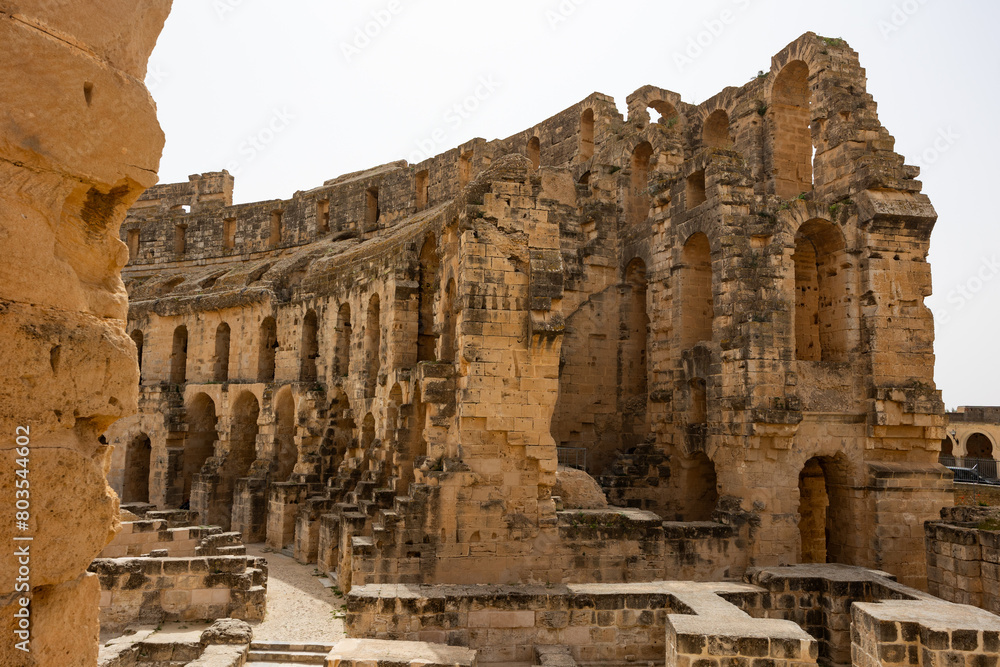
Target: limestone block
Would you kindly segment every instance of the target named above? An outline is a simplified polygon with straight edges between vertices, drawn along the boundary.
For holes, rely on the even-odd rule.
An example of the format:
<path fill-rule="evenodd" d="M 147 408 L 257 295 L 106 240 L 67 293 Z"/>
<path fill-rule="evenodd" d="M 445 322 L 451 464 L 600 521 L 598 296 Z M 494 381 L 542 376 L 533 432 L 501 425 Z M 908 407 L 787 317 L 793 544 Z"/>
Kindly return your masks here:
<path fill-rule="evenodd" d="M 608 507 L 608 502 L 604 493 L 593 477 L 581 470 L 559 466 L 556 472 L 556 483 L 551 494 L 562 498 L 564 509 L 602 509 Z"/>

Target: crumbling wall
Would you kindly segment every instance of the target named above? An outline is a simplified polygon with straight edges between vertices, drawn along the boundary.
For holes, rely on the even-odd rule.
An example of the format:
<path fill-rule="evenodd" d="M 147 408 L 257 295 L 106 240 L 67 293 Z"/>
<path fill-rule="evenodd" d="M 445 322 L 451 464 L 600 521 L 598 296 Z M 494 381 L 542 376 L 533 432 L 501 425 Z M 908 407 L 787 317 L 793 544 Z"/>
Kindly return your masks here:
<path fill-rule="evenodd" d="M 117 499 L 105 480 L 110 449 L 97 440 L 112 422 L 137 410 L 135 348 L 124 329 L 128 305 L 119 272 L 129 257 L 118 237 L 118 226 L 143 189 L 153 184 L 163 143 L 152 100 L 143 84 L 147 59 L 169 10 L 169 0 L 140 3 L 119 2 L 18 3 L 0 8 L 0 37 L 6 57 L 0 80 L 5 92 L 0 124 L 0 234 L 4 238 L 5 260 L 0 270 L 0 323 L 8 381 L 0 392 L 0 420 L 4 434 L 0 503 L 15 508 L 15 470 L 25 468 L 30 483 L 26 527 L 15 524 L 12 512 L 0 525 L 0 540 L 11 546 L 15 537 L 33 537 L 22 546 L 30 549 L 30 591 L 14 591 L 20 567 L 10 551 L 0 566 L 0 625 L 6 638 L 0 650 L 0 662 L 9 665 L 96 665 L 98 581 L 85 568 L 117 530 Z M 15 629 L 23 628 L 13 614 L 30 600 L 31 653 L 15 649 Z M 18 453 L 14 437 L 20 434 L 27 453 Z"/>

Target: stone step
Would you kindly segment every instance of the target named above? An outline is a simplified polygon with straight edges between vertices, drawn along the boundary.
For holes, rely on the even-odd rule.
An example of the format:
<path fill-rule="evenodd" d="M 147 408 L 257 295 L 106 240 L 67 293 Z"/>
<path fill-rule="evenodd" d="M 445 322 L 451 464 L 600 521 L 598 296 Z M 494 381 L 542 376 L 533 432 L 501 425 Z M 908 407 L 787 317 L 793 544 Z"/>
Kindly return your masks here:
<path fill-rule="evenodd" d="M 333 644 L 315 643 L 275 642 L 261 641 L 251 641 L 250 648 L 251 651 L 267 651 L 302 652 L 321 653 L 326 654 L 333 648 Z"/>
<path fill-rule="evenodd" d="M 301 664 L 324 665 L 326 660 L 326 653 L 298 651 L 278 651 L 274 650 L 260 651 L 251 649 L 248 655 L 248 660 L 247 665 L 266 663 L 295 664 Z"/>

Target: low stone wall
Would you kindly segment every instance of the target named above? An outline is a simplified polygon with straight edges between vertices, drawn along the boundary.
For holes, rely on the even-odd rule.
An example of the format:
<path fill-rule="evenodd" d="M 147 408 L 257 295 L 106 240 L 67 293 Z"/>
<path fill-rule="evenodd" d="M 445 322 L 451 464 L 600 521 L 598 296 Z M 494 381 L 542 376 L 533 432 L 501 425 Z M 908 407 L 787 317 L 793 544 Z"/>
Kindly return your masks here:
<path fill-rule="evenodd" d="M 171 528 L 165 520 L 145 521 L 123 522 L 121 530 L 109 544 L 99 554 L 98 558 L 120 558 L 130 556 L 135 557 L 148 555 L 153 551 L 165 550 L 172 557 L 194 557 L 198 546 L 202 539 L 210 534 L 223 532 L 217 527 L 193 527 Z"/>
<path fill-rule="evenodd" d="M 267 571 L 265 560 L 243 556 L 215 556 L 192 558 L 140 558 L 96 559 L 88 570 L 97 574 L 101 583 L 100 618 L 102 631 L 116 633 L 133 624 L 158 624 L 165 621 L 206 620 L 230 617 L 246 620 L 262 620 L 265 612 Z"/>
<path fill-rule="evenodd" d="M 935 601 L 906 602 L 858 603 L 852 606 L 853 630 L 853 667 L 887 667 L 907 665 L 972 667 L 982 665 L 996 665 L 1000 656 L 1000 618 L 973 607 L 961 606 Z"/>
<path fill-rule="evenodd" d="M 882 572 L 834 563 L 753 569 L 746 574 L 751 583 L 703 582 L 662 582 L 610 584 L 479 586 L 382 584 L 355 587 L 348 596 L 347 635 L 353 638 L 435 642 L 477 650 L 480 665 L 533 664 L 534 656 L 547 655 L 552 666 L 574 663 L 591 665 L 664 664 L 670 667 L 804 667 L 818 664 L 874 666 L 906 664 L 973 666 L 998 664 L 977 656 L 994 656 L 1000 636 L 1000 618 L 973 607 L 952 604 L 903 585 Z M 870 662 L 859 662 L 851 656 L 865 655 Z"/>
<path fill-rule="evenodd" d="M 349 566 L 350 578 L 340 577 L 340 587 L 381 583 L 417 583 L 425 579 L 427 570 L 436 567 L 433 561 L 442 557 L 453 558 L 456 564 L 449 583 L 466 584 L 483 580 L 476 568 L 491 572 L 496 570 L 498 556 L 528 567 L 510 567 L 510 578 L 515 581 L 521 574 L 530 575 L 533 581 L 588 583 L 620 583 L 671 580 L 713 581 L 740 576 L 745 568 L 745 558 L 735 545 L 736 533 L 732 527 L 714 522 L 665 522 L 653 512 L 623 508 L 558 511 L 557 534 L 541 541 L 547 547 L 542 551 L 533 543 L 512 544 L 501 554 L 498 549 L 480 552 L 481 545 L 473 542 L 450 547 L 446 557 L 432 545 L 418 543 L 395 546 L 396 557 L 386 557 L 389 548 L 376 546 L 377 538 L 362 537 L 366 516 L 355 512 L 324 514 L 315 519 L 300 516 L 299 536 L 306 535 L 306 527 L 315 527 L 316 559 L 320 570 L 343 572 Z M 299 555 L 309 553 L 314 547 L 306 542 L 314 537 L 310 532 L 297 551 Z"/>
<path fill-rule="evenodd" d="M 942 510 L 942 522 L 926 522 L 925 528 L 928 570 L 928 588 L 930 593 L 948 601 L 976 606 L 1000 615 L 1000 531 L 979 529 L 982 522 L 989 520 L 1000 521 L 1000 511 L 989 508 L 955 507 Z"/>
<path fill-rule="evenodd" d="M 97 667 L 159 667 L 181 665 L 188 667 L 241 667 L 246 663 L 253 632 L 248 624 L 234 619 L 220 619 L 195 638 L 190 637 L 191 632 L 171 636 L 167 639 L 156 636 L 158 630 L 145 629 L 129 635 L 113 639 L 100 647 Z"/>
<path fill-rule="evenodd" d="M 955 504 L 965 506 L 981 506 L 1000 507 L 1000 486 L 962 483 L 957 482 L 954 484 Z"/>
<path fill-rule="evenodd" d="M 480 586 L 387 584 L 355 587 L 348 596 L 348 612 L 345 627 L 348 637 L 430 642 L 466 647 L 477 651 L 480 664 L 503 663 L 533 664 L 536 645 L 567 645 L 578 662 L 662 661 L 665 652 L 666 618 L 668 613 L 689 611 L 661 586 L 644 584 L 590 584 L 539 586 L 527 585 L 509 586 L 487 585 Z"/>

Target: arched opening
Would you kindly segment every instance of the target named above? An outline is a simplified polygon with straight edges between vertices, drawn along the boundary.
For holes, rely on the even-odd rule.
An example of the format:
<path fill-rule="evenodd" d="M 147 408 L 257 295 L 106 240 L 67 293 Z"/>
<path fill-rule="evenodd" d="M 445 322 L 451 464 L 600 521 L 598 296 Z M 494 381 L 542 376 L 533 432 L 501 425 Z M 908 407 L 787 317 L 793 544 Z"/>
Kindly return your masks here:
<path fill-rule="evenodd" d="M 809 76 L 808 66 L 802 61 L 796 60 L 786 65 L 775 78 L 772 90 L 772 102 L 770 111 L 773 127 L 773 167 L 775 194 L 783 198 L 791 198 L 812 189 L 813 177 L 812 163 L 813 153 L 811 130 Z"/>
<path fill-rule="evenodd" d="M 591 175 L 591 171 L 588 170 L 581 175 L 578 180 L 577 183 L 581 185 L 589 185 Z"/>
<path fill-rule="evenodd" d="M 175 224 L 174 247 L 174 252 L 179 255 L 183 255 L 186 250 L 186 236 L 187 224 Z"/>
<path fill-rule="evenodd" d="M 224 249 L 231 249 L 235 247 L 236 241 L 236 236 L 237 222 L 236 218 L 226 218 L 223 222 L 223 233 Z"/>
<path fill-rule="evenodd" d="M 316 360 L 319 354 L 317 331 L 317 316 L 314 310 L 308 310 L 304 318 L 300 354 L 300 380 L 305 382 L 317 380 L 317 373 Z"/>
<path fill-rule="evenodd" d="M 647 360 L 647 344 L 649 320 L 647 313 L 647 290 L 646 267 L 642 259 L 637 258 L 632 260 L 626 268 L 624 289 L 622 326 L 620 330 L 623 335 L 621 356 L 622 366 L 622 392 L 626 405 L 641 399 L 644 407 L 647 390 L 648 373 Z"/>
<path fill-rule="evenodd" d="M 721 109 L 717 109 L 706 118 L 703 129 L 703 144 L 707 147 L 720 148 L 724 149 L 729 147 L 731 143 L 729 132 L 729 118 L 727 112 Z"/>
<path fill-rule="evenodd" d="M 682 521 L 711 521 L 718 502 L 718 492 L 715 465 L 705 453 L 698 451 L 689 457 L 685 456 L 675 457 L 679 464 L 679 468 L 676 472 L 678 481 L 681 485 L 682 495 L 685 500 L 678 519 Z"/>
<path fill-rule="evenodd" d="M 199 393 L 192 399 L 187 408 L 187 433 L 183 450 L 183 463 L 181 471 L 183 479 L 183 492 L 182 496 L 185 506 L 190 503 L 193 477 L 200 472 L 207 459 L 214 454 L 215 444 L 218 439 L 216 407 L 214 402 L 207 394 Z"/>
<path fill-rule="evenodd" d="M 379 191 L 378 187 L 373 186 L 366 189 L 366 229 L 371 229 L 376 226 L 380 219 L 381 213 L 379 201 Z"/>
<path fill-rule="evenodd" d="M 701 170 L 691 174 L 686 180 L 685 194 L 687 210 L 690 210 L 707 201 L 705 171 Z"/>
<path fill-rule="evenodd" d="M 799 476 L 799 528 L 801 544 L 801 563 L 850 563 L 847 540 L 855 535 L 854 520 L 849 507 L 850 491 L 847 487 L 847 468 L 842 454 L 835 457 L 813 457 L 806 462 Z"/>
<path fill-rule="evenodd" d="M 439 356 L 441 361 L 451 363 L 455 362 L 456 342 L 456 316 L 455 312 L 456 290 L 455 280 L 453 278 L 448 281 L 442 305 L 442 312 L 443 324 L 440 344 L 441 352 Z"/>
<path fill-rule="evenodd" d="M 170 381 L 174 384 L 183 384 L 186 380 L 186 370 L 188 339 L 188 333 L 185 325 L 176 327 L 173 334 Z"/>
<path fill-rule="evenodd" d="M 813 220 L 801 225 L 795 239 L 795 250 L 793 256 L 795 279 L 795 332 L 796 358 L 805 361 L 844 361 L 850 350 L 854 318 L 851 313 L 850 260 L 846 253 L 843 235 L 833 224 L 822 220 Z"/>
<path fill-rule="evenodd" d="M 647 220 L 650 204 L 650 195 L 648 189 L 649 172 L 653 151 L 650 142 L 642 142 L 633 150 L 631 158 L 631 168 L 628 217 L 630 223 L 637 224 Z"/>
<path fill-rule="evenodd" d="M 651 122 L 666 125 L 671 128 L 676 126 L 679 121 L 679 115 L 674 106 L 667 101 L 663 100 L 650 101 L 647 107 L 650 117 Z"/>
<path fill-rule="evenodd" d="M 126 450 L 122 502 L 129 503 L 136 502 L 149 503 L 149 486 L 151 451 L 151 440 L 145 433 L 140 433 L 129 443 Z"/>
<path fill-rule="evenodd" d="M 586 161 L 592 158 L 594 153 L 594 130 L 595 122 L 593 109 L 588 108 L 584 110 L 581 116 L 579 153 L 580 161 Z"/>
<path fill-rule="evenodd" d="M 141 375 L 142 371 L 143 357 L 144 333 L 139 329 L 134 329 L 130 336 L 136 346 L 137 354 L 137 361 L 140 377 L 140 385 L 142 380 Z"/>
<path fill-rule="evenodd" d="M 533 171 L 537 171 L 540 165 L 540 141 L 537 136 L 533 136 L 527 143 L 527 157 L 531 162 Z"/>
<path fill-rule="evenodd" d="M 282 225 L 283 211 L 279 210 L 276 210 L 271 212 L 270 233 L 268 244 L 273 247 L 280 244 L 282 240 Z"/>
<path fill-rule="evenodd" d="M 428 207 L 429 181 L 429 170 L 422 170 L 415 175 L 415 188 L 416 210 L 421 211 Z"/>
<path fill-rule="evenodd" d="M 325 233 L 329 231 L 330 225 L 330 204 L 329 199 L 317 199 L 316 204 L 317 232 L 320 233 Z"/>
<path fill-rule="evenodd" d="M 381 329 L 380 302 L 378 294 L 373 294 L 370 299 L 368 307 L 365 334 L 365 364 L 367 373 L 366 378 L 366 395 L 369 399 L 375 396 L 379 373 L 381 366 Z"/>
<path fill-rule="evenodd" d="M 468 184 L 471 179 L 473 151 L 468 151 L 460 155 L 458 166 L 459 176 L 459 187 L 463 188 Z"/>
<path fill-rule="evenodd" d="M 295 439 L 295 402 L 290 388 L 286 386 L 279 391 L 276 402 L 276 435 L 275 472 L 274 481 L 279 482 L 288 481 L 293 472 L 298 457 Z"/>
<path fill-rule="evenodd" d="M 258 364 L 258 382 L 272 382 L 275 377 L 275 367 L 276 351 L 278 346 L 276 320 L 269 316 L 261 323 L 259 335 Z"/>
<path fill-rule="evenodd" d="M 232 522 L 232 513 L 236 480 L 246 477 L 256 457 L 256 443 L 259 430 L 258 421 L 260 410 L 259 403 L 255 395 L 249 392 L 243 392 L 234 405 L 230 428 L 228 452 L 220 476 L 218 492 L 215 497 L 218 502 L 216 509 L 219 523 L 224 529 L 229 530 Z"/>
<path fill-rule="evenodd" d="M 982 433 L 977 432 L 970 435 L 966 441 L 966 450 L 968 458 L 979 459 L 993 459 L 993 446 L 989 437 Z"/>
<path fill-rule="evenodd" d="M 352 332 L 351 319 L 350 304 L 344 303 L 339 308 L 337 321 L 336 334 L 334 368 L 334 378 L 345 377 L 349 374 L 350 362 L 350 352 Z"/>
<path fill-rule="evenodd" d="M 436 240 L 433 234 L 429 234 L 426 239 L 420 251 L 419 259 L 418 328 L 418 361 L 434 361 L 437 336 L 434 331 L 434 303 L 438 280 L 439 266 L 439 260 L 437 255 Z"/>
<path fill-rule="evenodd" d="M 326 437 L 321 448 L 321 480 L 324 484 L 335 475 L 355 437 L 356 426 L 347 396 L 342 390 L 337 388 L 330 404 L 329 411 L 333 432 Z"/>
<path fill-rule="evenodd" d="M 224 322 L 217 326 L 215 342 L 215 353 L 213 373 L 213 380 L 219 382 L 227 382 L 229 378 L 230 337 L 231 333 L 230 326 Z"/>
<path fill-rule="evenodd" d="M 711 251 L 708 237 L 703 233 L 697 232 L 688 239 L 682 250 L 680 273 L 680 295 L 681 319 L 680 336 L 682 349 L 687 349 L 700 342 L 711 342 L 713 333 L 714 305 L 712 287 L 712 274 Z"/>

